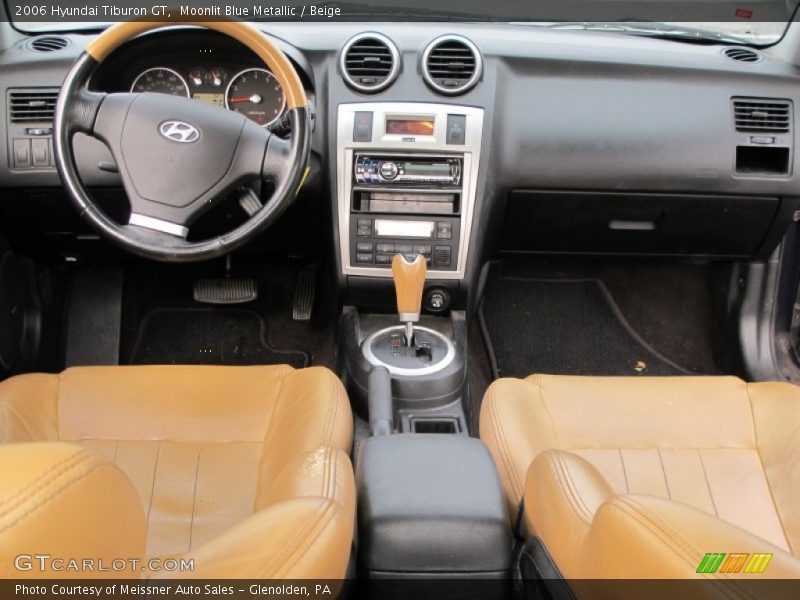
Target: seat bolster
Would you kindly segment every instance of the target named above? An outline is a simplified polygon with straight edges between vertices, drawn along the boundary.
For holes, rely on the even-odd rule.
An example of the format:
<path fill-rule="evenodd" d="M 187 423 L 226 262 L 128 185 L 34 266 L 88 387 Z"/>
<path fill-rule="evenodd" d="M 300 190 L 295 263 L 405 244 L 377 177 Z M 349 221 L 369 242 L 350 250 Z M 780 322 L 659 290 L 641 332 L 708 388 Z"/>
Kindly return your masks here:
<path fill-rule="evenodd" d="M 596 511 L 614 492 L 599 472 L 586 460 L 570 452 L 555 450 L 541 452 L 534 460 L 527 473 L 524 498 L 524 520 L 527 536 L 535 536 L 541 539 L 564 576 L 568 578 L 575 576 L 579 571 L 579 558 L 574 549 L 581 546 L 589 530 Z"/>
<path fill-rule="evenodd" d="M 163 577 L 275 579 L 320 579 L 341 580 L 346 573 L 354 531 L 355 499 L 355 483 L 348 456 L 338 449 L 321 449 L 296 462 L 309 468 L 291 468 L 281 475 L 273 487 L 282 491 L 270 494 L 271 504 L 212 541 L 179 557 L 194 560 L 194 570 L 180 573 L 164 573 Z M 312 482 L 304 483 L 302 479 L 304 473 L 310 474 Z M 326 474 L 323 489 L 319 489 L 322 471 Z"/>
<path fill-rule="evenodd" d="M 60 443 L 21 443 L 0 445 L 0 536 L 0 578 L 99 577 L 99 562 L 94 563 L 94 570 L 84 569 L 80 561 L 86 559 L 103 562 L 106 568 L 112 567 L 115 559 L 142 559 L 145 551 L 146 529 L 144 512 L 137 492 L 125 475 L 104 456 L 72 444 Z M 37 560 L 18 564 L 15 558 L 21 555 L 29 556 L 48 554 L 54 559 L 77 560 L 77 569 L 69 569 L 68 564 L 52 563 L 42 568 Z M 127 563 L 127 568 L 102 573 L 103 576 L 134 578 L 140 575 L 133 563 Z"/>
<path fill-rule="evenodd" d="M 757 448 L 784 533 L 792 553 L 796 556 L 800 555 L 800 387 L 789 383 L 779 382 L 748 383 L 748 393 L 753 413 Z"/>
<path fill-rule="evenodd" d="M 59 376 L 52 374 L 27 374 L 10 378 L 0 383 L 0 443 L 54 441 L 58 440 L 58 400 Z"/>
<path fill-rule="evenodd" d="M 509 378 L 495 380 L 488 388 L 481 407 L 480 420 L 480 437 L 488 447 L 496 463 L 505 495 L 508 501 L 510 514 L 515 515 L 524 491 L 526 475 L 531 462 L 541 450 L 558 447 L 554 426 L 543 400 L 541 389 L 535 377 L 524 380 Z"/>
<path fill-rule="evenodd" d="M 353 437 L 353 419 L 348 397 L 341 381 L 327 368 L 313 367 L 292 372 L 284 378 L 268 424 L 259 471 L 259 479 L 257 497 L 262 498 L 268 494 L 268 488 L 286 466 L 296 458 L 320 447 L 331 447 L 349 453 Z"/>
<path fill-rule="evenodd" d="M 256 510 L 262 510 L 277 503 L 303 497 L 317 497 L 330 499 L 345 507 L 355 507 L 354 488 L 349 484 L 353 478 L 351 462 L 347 454 L 340 450 L 328 447 L 321 447 L 312 451 L 299 455 L 280 471 L 275 480 L 270 482 L 263 496 L 257 497 Z"/>
<path fill-rule="evenodd" d="M 706 553 L 746 554 L 770 552 L 773 556 L 763 573 L 753 577 L 787 579 L 800 577 L 800 560 L 776 546 L 738 527 L 691 506 L 657 497 L 638 495 L 622 495 L 612 497 L 599 508 L 580 552 L 580 578 L 593 579 L 636 579 L 731 578 L 723 573 L 724 561 L 716 574 L 697 574 L 696 571 Z"/>

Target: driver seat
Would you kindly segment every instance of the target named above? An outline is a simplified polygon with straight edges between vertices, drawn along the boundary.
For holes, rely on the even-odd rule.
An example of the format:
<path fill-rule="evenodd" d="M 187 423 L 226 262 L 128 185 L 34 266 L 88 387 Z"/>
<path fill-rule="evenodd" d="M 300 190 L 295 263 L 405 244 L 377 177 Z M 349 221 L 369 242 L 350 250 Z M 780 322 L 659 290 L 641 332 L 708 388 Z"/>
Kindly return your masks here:
<path fill-rule="evenodd" d="M 224 367 L 202 366 L 73 367 L 60 374 L 27 374 L 0 383 L 0 561 L 0 577 L 143 577 L 340 579 L 345 576 L 353 542 L 355 501 L 353 474 L 348 454 L 352 443 L 352 413 L 342 383 L 329 370 L 319 367 L 296 370 L 287 366 Z M 155 563 L 119 563 L 108 572 L 100 572 L 100 560 L 108 568 L 114 560 L 131 558 Z M 55 560 L 94 558 L 91 569 Z M 45 564 L 29 557 L 43 554 L 53 557 Z"/>

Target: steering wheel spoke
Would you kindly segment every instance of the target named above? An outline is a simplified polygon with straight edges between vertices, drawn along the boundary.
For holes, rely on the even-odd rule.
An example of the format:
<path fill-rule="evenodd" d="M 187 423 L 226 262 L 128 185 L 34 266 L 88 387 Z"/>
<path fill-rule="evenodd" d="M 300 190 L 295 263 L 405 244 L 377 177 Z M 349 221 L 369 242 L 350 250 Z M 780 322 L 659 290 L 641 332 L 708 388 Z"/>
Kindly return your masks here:
<path fill-rule="evenodd" d="M 76 91 L 69 100 L 58 108 L 69 112 L 64 116 L 70 124 L 74 133 L 84 133 L 90 135 L 94 135 L 94 128 L 97 117 L 101 107 L 107 96 L 107 93 L 92 91 L 84 88 Z"/>

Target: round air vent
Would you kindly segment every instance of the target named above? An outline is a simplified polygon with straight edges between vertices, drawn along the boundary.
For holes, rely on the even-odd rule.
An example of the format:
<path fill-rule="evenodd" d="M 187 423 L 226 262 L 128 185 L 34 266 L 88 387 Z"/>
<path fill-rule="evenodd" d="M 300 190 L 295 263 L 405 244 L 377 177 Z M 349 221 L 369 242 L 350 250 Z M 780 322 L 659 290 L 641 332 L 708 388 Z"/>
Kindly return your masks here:
<path fill-rule="evenodd" d="M 343 76 L 348 85 L 362 92 L 374 93 L 387 88 L 394 81 L 398 74 L 400 66 L 400 58 L 398 50 L 392 41 L 383 35 L 376 33 L 362 33 L 350 39 L 345 45 L 340 55 L 340 65 Z"/>
<path fill-rule="evenodd" d="M 69 45 L 69 40 L 65 38 L 56 36 L 45 36 L 43 37 L 39 37 L 32 40 L 28 43 L 28 47 L 33 50 L 39 52 L 51 52 L 61 50 Z"/>
<path fill-rule="evenodd" d="M 723 53 L 730 59 L 743 62 L 759 62 L 763 57 L 757 52 L 751 49 L 743 47 L 733 46 L 735 47 L 728 47 L 723 49 Z"/>
<path fill-rule="evenodd" d="M 422 73 L 425 80 L 431 87 L 442 94 L 455 95 L 464 93 L 473 87 L 479 80 L 482 70 L 482 61 L 480 53 L 476 46 L 466 38 L 455 35 L 446 35 L 433 40 L 426 48 L 422 57 Z"/>

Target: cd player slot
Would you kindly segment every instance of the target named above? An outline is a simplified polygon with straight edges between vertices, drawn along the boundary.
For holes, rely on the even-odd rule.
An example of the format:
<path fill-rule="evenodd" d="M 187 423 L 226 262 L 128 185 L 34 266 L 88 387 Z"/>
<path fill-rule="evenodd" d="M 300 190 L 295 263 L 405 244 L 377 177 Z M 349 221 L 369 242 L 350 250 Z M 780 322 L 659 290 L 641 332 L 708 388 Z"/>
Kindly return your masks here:
<path fill-rule="evenodd" d="M 456 215 L 460 213 L 460 194 L 454 193 L 436 193 L 409 191 L 394 192 L 356 189 L 353 195 L 353 211 L 361 213 L 418 214 L 447 215 Z"/>

